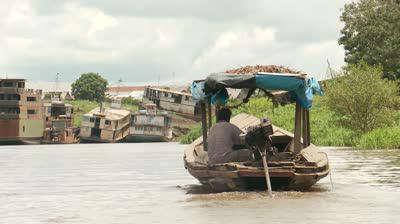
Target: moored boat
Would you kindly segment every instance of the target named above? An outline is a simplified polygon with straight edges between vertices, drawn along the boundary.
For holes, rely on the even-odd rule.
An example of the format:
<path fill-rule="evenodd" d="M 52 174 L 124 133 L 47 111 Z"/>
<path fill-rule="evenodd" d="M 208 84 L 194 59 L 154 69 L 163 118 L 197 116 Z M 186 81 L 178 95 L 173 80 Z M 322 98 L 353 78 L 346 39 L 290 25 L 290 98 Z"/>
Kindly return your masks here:
<path fill-rule="evenodd" d="M 45 125 L 42 104 L 42 90 L 25 89 L 25 79 L 0 79 L 0 144 L 39 144 L 43 136 L 43 132 Z"/>
<path fill-rule="evenodd" d="M 193 82 L 192 91 L 193 96 L 201 102 L 203 136 L 195 141 L 185 150 L 184 157 L 185 167 L 189 173 L 203 184 L 208 186 L 217 191 L 263 189 L 267 186 L 266 176 L 269 176 L 273 189 L 290 190 L 306 190 L 313 186 L 320 179 L 328 175 L 330 170 L 327 155 L 310 142 L 309 108 L 311 108 L 313 92 L 321 92 L 318 83 L 302 74 L 289 74 L 260 73 L 241 75 L 224 73 L 211 75 L 205 80 Z M 277 98 L 296 103 L 294 134 L 272 125 L 273 132 L 269 137 L 269 147 L 267 151 L 267 157 L 266 164 L 263 163 L 260 156 L 256 156 L 257 160 L 242 162 L 232 162 L 213 165 L 208 164 L 207 144 L 202 144 L 207 141 L 207 131 L 211 125 L 211 98 L 218 99 L 226 99 L 226 96 L 220 96 L 225 88 L 245 89 L 249 92 L 243 102 L 247 102 L 253 91 L 258 88 L 270 93 L 269 96 L 273 96 L 273 91 L 287 91 L 279 93 L 288 95 Z M 250 128 L 260 126 L 260 119 L 246 114 L 239 114 L 230 121 L 245 132 Z M 224 100 L 216 100 L 217 103 Z M 209 109 L 207 114 L 206 105 Z"/>
<path fill-rule="evenodd" d="M 46 128 L 45 128 L 43 140 L 41 142 L 44 144 L 70 144 L 78 142 L 78 134 L 77 136 L 78 129 L 73 127 L 73 108 L 71 104 L 66 104 L 61 101 L 52 101 L 44 104 L 44 111 L 46 123 Z"/>
<path fill-rule="evenodd" d="M 80 131 L 80 142 L 87 143 L 112 143 L 122 141 L 127 136 L 129 132 L 129 128 L 131 112 L 127 110 L 120 109 L 120 103 L 119 106 L 106 107 L 102 107 L 96 108 L 88 113 L 82 116 L 82 119 Z M 117 104 L 116 102 L 111 105 Z"/>
<path fill-rule="evenodd" d="M 145 104 L 145 110 L 141 110 L 133 113 L 131 119 L 131 123 L 128 136 L 126 138 L 126 142 L 164 142 L 172 140 L 171 118 L 167 112 L 158 112 L 156 104 Z"/>

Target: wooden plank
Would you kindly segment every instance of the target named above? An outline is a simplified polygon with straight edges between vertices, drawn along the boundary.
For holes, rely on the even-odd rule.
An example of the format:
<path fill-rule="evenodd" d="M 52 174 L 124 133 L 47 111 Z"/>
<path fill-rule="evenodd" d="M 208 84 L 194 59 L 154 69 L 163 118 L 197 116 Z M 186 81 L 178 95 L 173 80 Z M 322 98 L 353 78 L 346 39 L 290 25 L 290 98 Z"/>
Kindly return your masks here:
<path fill-rule="evenodd" d="M 302 109 L 300 104 L 296 102 L 295 120 L 295 124 L 294 141 L 294 146 L 293 151 L 296 155 L 297 154 L 301 151 L 302 147 L 301 144 L 301 140 L 302 124 L 301 126 L 302 120 Z"/>
<path fill-rule="evenodd" d="M 307 146 L 310 146 L 311 144 L 310 128 L 311 127 L 310 124 L 310 115 L 309 110 L 306 110 L 306 117 L 307 133 L 307 137 L 308 143 L 307 141 Z"/>
<path fill-rule="evenodd" d="M 309 144 L 308 134 L 307 115 L 308 110 L 307 110 L 303 108 L 302 111 L 302 133 L 303 143 L 304 147 L 307 147 Z"/>
<path fill-rule="evenodd" d="M 215 120 L 216 124 L 218 121 L 218 117 L 217 116 L 219 112 L 220 108 L 220 105 L 217 103 L 215 106 Z"/>
<path fill-rule="evenodd" d="M 210 130 L 212 126 L 212 111 L 211 98 L 209 97 L 207 101 L 208 115 L 208 130 Z"/>
<path fill-rule="evenodd" d="M 289 170 L 281 169 L 269 169 L 269 173 L 270 177 L 289 177 L 294 176 L 294 172 Z M 246 177 L 265 177 L 265 172 L 262 170 L 255 171 L 253 170 L 240 170 L 239 172 L 239 176 Z"/>

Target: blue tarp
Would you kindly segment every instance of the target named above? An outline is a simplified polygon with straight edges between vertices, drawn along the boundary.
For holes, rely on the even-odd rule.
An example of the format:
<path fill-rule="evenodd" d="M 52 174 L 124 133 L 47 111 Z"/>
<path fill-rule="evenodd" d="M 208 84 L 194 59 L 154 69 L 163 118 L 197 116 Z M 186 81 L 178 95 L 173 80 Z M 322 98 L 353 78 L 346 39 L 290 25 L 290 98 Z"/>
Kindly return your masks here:
<path fill-rule="evenodd" d="M 317 93 L 322 96 L 323 94 L 318 82 L 315 79 L 311 78 L 300 79 L 295 77 L 288 76 L 284 76 L 270 75 L 256 75 L 256 87 L 261 89 L 268 90 L 274 90 L 287 91 L 291 94 L 292 99 L 299 103 L 302 107 L 308 109 L 312 107 L 313 94 Z"/>
<path fill-rule="evenodd" d="M 193 82 L 191 89 L 194 100 L 201 100 L 211 96 L 213 104 L 218 101 L 222 104 L 226 103 L 227 99 L 226 88 L 242 88 L 253 89 L 257 88 L 269 91 L 288 91 L 293 100 L 299 103 L 303 108 L 310 109 L 312 105 L 313 95 L 316 94 L 323 95 L 323 92 L 316 80 L 312 78 L 299 77 L 295 75 L 292 76 L 287 74 L 283 75 L 272 73 L 266 73 L 250 75 L 234 75 L 221 73 L 223 74 L 211 74 L 205 81 L 197 82 Z"/>

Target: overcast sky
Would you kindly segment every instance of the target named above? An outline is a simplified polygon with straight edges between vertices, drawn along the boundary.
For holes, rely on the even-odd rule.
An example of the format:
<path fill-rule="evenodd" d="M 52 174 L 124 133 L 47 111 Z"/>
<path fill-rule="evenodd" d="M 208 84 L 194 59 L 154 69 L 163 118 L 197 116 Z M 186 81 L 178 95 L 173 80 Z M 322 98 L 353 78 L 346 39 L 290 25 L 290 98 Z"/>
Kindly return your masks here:
<path fill-rule="evenodd" d="M 344 50 L 337 43 L 342 25 L 339 20 L 341 9 L 350 0 L 309 0 L 305 1 L 289 0 L 251 0 L 246 1 L 220 0 L 201 0 L 197 1 L 183 0 L 141 0 L 72 0 L 68 1 L 48 0 L 14 0 L 16 1 L 0 1 L 0 77 L 23 77 L 33 81 L 54 81 L 56 73 L 61 73 L 61 82 L 72 82 L 83 72 L 97 72 L 103 75 L 113 84 L 121 77 L 125 83 L 157 82 L 159 77 L 161 82 L 186 81 L 203 77 L 209 73 L 247 65 L 262 64 L 278 64 L 301 70 L 316 77 L 324 76 L 327 66 L 326 59 L 329 59 L 334 68 L 343 65 Z"/>

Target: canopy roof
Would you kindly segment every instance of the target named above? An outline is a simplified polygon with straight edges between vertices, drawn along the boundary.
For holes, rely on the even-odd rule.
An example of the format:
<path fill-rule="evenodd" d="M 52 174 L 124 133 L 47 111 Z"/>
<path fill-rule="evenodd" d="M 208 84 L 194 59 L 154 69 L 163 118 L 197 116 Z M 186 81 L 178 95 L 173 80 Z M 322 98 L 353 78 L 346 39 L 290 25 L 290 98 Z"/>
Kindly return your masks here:
<path fill-rule="evenodd" d="M 192 95 L 195 100 L 202 100 L 208 97 L 213 97 L 215 102 L 220 98 L 227 98 L 225 88 L 244 89 L 254 90 L 258 88 L 268 92 L 279 91 L 287 91 L 291 98 L 298 103 L 304 108 L 309 109 L 312 105 L 313 94 L 316 93 L 323 94 L 318 82 L 312 78 L 308 78 L 306 74 L 275 73 L 258 72 L 254 74 L 240 74 L 216 73 L 209 75 L 205 80 L 192 82 Z"/>

